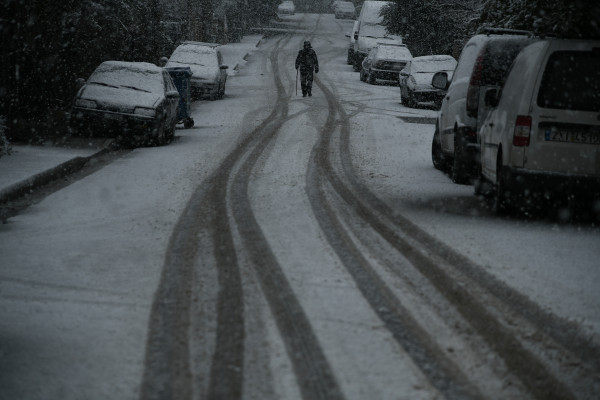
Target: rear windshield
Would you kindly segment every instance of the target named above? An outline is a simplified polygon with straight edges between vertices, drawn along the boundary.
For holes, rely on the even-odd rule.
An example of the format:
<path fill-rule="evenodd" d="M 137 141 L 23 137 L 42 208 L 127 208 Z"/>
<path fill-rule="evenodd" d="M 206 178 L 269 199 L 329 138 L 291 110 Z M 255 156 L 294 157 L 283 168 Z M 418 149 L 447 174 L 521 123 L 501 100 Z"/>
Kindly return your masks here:
<path fill-rule="evenodd" d="M 406 60 L 412 58 L 411 54 L 407 47 L 401 46 L 380 46 L 377 55 L 377 59 L 392 60 Z"/>
<path fill-rule="evenodd" d="M 492 41 L 485 47 L 484 65 L 481 77 L 481 85 L 488 86 L 502 86 L 506 78 L 507 72 L 516 57 L 522 48 L 531 43 L 532 40 L 520 39 L 514 40 L 502 40 Z"/>
<path fill-rule="evenodd" d="M 557 51 L 551 55 L 545 69 L 537 100 L 538 106 L 546 108 L 600 112 L 600 51 L 589 52 L 579 51 Z"/>
<path fill-rule="evenodd" d="M 218 67 L 218 61 L 215 50 L 211 48 L 206 48 L 199 46 L 188 46 L 177 48 L 168 61 L 179 63 L 197 65 L 199 66 Z"/>

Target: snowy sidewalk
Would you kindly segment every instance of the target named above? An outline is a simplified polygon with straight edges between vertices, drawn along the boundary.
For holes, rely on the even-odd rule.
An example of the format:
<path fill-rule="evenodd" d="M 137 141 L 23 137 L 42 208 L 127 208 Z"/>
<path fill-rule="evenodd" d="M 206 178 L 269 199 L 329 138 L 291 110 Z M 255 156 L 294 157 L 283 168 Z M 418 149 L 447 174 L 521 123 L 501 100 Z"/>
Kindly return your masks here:
<path fill-rule="evenodd" d="M 82 166 L 93 155 L 104 150 L 112 141 L 104 139 L 97 139 L 91 140 L 74 138 L 68 146 L 52 146 L 48 145 L 40 146 L 16 144 L 12 144 L 12 155 L 0 157 L 0 204 L 21 195 L 27 191 L 43 185 L 49 181 L 63 176 Z M 238 68 L 246 63 L 245 59 L 249 53 L 259 45 L 262 39 L 262 35 L 247 35 L 238 43 L 233 43 L 222 45 L 221 50 L 225 64 L 229 66 L 228 75 L 235 76 Z"/>

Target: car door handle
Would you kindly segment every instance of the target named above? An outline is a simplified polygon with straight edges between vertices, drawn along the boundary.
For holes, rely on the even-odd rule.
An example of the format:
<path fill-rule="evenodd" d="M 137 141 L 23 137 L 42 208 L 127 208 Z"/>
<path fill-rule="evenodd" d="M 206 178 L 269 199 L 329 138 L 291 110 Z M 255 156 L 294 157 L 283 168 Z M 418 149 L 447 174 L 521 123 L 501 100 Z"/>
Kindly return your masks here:
<path fill-rule="evenodd" d="M 489 126 L 492 127 L 495 125 L 493 123 L 489 123 Z"/>

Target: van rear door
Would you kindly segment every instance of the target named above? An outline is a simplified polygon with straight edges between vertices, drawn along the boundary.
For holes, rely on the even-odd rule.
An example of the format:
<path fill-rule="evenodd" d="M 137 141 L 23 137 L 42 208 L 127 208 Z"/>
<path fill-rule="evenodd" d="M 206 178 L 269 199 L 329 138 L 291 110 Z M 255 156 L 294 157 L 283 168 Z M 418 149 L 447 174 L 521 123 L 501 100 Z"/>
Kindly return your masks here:
<path fill-rule="evenodd" d="M 600 41 L 558 40 L 552 42 L 545 57 L 543 70 L 534 90 L 530 115 L 533 122 L 530 143 L 526 151 L 526 169 L 548 172 L 600 177 Z"/>

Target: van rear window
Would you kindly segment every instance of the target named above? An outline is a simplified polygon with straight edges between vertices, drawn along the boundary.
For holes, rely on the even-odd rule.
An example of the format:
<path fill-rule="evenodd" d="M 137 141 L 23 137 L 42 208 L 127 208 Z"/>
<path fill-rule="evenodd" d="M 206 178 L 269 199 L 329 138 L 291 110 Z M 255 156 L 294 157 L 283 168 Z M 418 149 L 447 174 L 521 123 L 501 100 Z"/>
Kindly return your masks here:
<path fill-rule="evenodd" d="M 600 53 L 589 51 L 558 51 L 551 54 L 545 69 L 537 99 L 538 106 L 546 108 L 600 112 Z"/>

